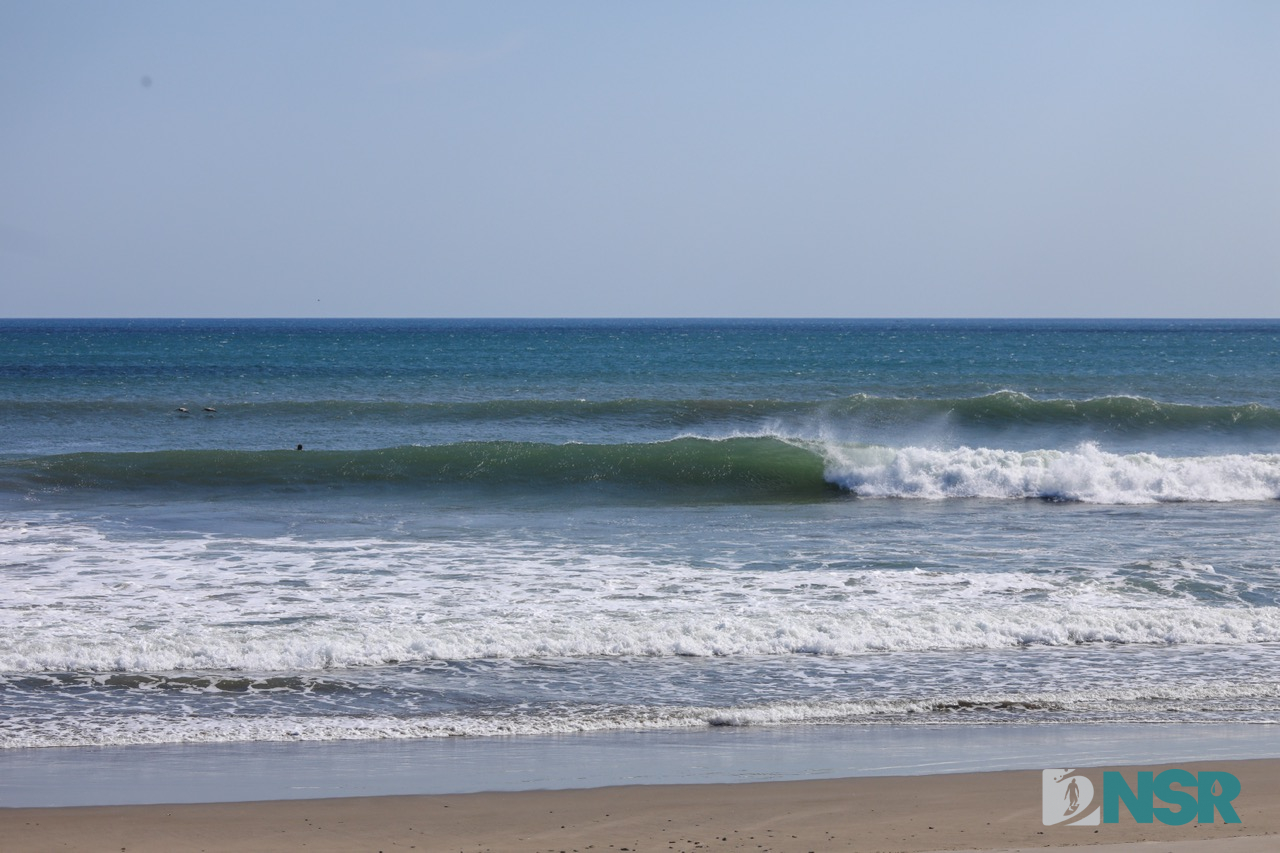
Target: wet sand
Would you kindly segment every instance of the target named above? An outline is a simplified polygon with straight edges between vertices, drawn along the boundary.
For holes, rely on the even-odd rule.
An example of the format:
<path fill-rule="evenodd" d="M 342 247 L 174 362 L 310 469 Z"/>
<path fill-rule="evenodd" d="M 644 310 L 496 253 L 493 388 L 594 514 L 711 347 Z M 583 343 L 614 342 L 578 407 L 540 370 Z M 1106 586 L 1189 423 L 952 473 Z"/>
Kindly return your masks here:
<path fill-rule="evenodd" d="M 0 837 L 5 851 L 263 851 L 521 851 L 831 851 L 914 851 L 1050 849 L 1081 845 L 1105 845 L 1098 850 L 1249 853 L 1280 848 L 1280 759 L 1178 763 L 1187 770 L 1227 770 L 1241 779 L 1242 791 L 1234 802 L 1241 824 L 1137 824 L 1122 810 L 1120 823 L 1094 826 L 1043 826 L 1040 770 L 728 784 L 622 786 L 590 789 L 170 805 L 0 809 Z M 1119 768 L 1132 785 L 1139 768 L 1159 771 L 1172 765 Z M 1102 767 L 1087 772 L 1100 781 Z"/>

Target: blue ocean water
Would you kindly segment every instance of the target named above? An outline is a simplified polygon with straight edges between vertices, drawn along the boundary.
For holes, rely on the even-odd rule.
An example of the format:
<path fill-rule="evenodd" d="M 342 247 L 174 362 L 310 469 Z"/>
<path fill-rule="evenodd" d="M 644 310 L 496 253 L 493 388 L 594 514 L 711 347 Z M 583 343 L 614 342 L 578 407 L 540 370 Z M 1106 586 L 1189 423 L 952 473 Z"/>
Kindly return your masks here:
<path fill-rule="evenodd" d="M 1231 321 L 0 321 L 0 747 L 224 741 L 356 739 L 837 723 L 1273 722 L 1280 718 L 1280 576 L 1280 323 Z"/>

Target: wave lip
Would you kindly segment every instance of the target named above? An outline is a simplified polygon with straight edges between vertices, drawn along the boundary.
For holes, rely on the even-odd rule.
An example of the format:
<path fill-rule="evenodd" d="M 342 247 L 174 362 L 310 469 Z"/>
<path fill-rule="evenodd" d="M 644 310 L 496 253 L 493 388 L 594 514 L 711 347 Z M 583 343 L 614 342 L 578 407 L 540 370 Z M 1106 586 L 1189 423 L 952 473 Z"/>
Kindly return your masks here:
<path fill-rule="evenodd" d="M 1052 450 L 1020 451 L 963 447 L 951 450 L 826 445 L 827 477 L 842 488 L 862 497 L 944 498 L 1034 498 L 1104 504 L 1136 504 L 1166 502 L 1220 502 L 1274 500 L 1280 497 L 1280 454 L 1236 454 L 1202 457 L 1168 458 L 1149 453 L 1119 454 L 1106 452 L 1089 442 L 1069 451 Z"/>

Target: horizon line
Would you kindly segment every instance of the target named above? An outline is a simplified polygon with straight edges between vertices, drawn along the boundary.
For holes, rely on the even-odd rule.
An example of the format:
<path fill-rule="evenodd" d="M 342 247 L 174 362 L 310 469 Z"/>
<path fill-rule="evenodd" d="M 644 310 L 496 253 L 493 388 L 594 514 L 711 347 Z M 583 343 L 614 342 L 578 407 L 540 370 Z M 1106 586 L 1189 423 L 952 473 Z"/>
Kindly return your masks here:
<path fill-rule="evenodd" d="M 0 322 L 37 321 L 256 321 L 270 320 L 291 321 L 441 321 L 496 322 L 739 322 L 766 321 L 821 322 L 1271 322 L 1280 321 L 1280 316 L 1221 316 L 1209 317 L 1187 316 L 881 316 L 742 315 L 738 316 L 709 316 L 541 315 L 531 316 L 509 315 L 344 315 L 322 316 L 274 315 L 102 315 L 98 316 L 44 315 L 0 317 Z"/>

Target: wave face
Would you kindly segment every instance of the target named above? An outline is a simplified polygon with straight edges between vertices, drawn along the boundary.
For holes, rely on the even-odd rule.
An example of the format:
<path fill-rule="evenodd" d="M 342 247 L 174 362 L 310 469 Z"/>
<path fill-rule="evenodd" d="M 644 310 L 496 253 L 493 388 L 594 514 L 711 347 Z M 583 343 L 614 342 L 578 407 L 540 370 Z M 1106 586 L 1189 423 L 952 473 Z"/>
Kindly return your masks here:
<path fill-rule="evenodd" d="M 1115 454 L 1087 444 L 1072 450 L 1019 451 L 963 447 L 944 451 L 919 447 L 896 448 L 759 436 L 718 439 L 684 438 L 649 444 L 604 445 L 485 442 L 361 451 L 181 451 L 74 454 L 8 463 L 6 479 L 10 489 L 286 488 L 382 485 L 411 489 L 446 487 L 498 487 L 511 492 L 531 493 L 594 486 L 613 486 L 629 496 L 682 499 L 701 494 L 722 499 L 816 499 L 841 491 L 863 498 L 949 498 L 1038 499 L 1106 504 L 1206 501 L 1220 502 L 1280 499 L 1280 454 L 1231 454 L 1211 457 L 1165 458 L 1151 453 Z"/>
<path fill-rule="evenodd" d="M 534 492 L 568 486 L 611 485 L 660 494 L 672 489 L 720 492 L 726 495 L 783 497 L 819 496 L 832 488 L 824 481 L 822 459 L 809 450 L 773 438 L 753 437 L 718 440 L 687 438 L 649 444 L 602 445 L 489 442 L 362 451 L 166 451 L 139 453 L 83 453 L 13 463 L 9 468 L 30 486 L 47 488 L 300 487 L 382 484 L 416 488 L 439 486 L 487 486 Z"/>

